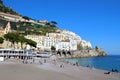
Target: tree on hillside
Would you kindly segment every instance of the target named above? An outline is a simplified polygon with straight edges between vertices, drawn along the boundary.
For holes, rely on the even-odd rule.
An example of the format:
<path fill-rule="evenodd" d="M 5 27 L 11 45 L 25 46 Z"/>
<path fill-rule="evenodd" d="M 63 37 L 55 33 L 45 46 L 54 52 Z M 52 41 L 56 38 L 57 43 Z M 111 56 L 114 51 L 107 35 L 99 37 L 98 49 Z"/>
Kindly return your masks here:
<path fill-rule="evenodd" d="M 2 47 L 2 42 L 3 44 L 4 40 L 1 36 L 0 39 L 0 47 Z"/>
<path fill-rule="evenodd" d="M 50 23 L 51 25 L 49 26 L 53 27 L 56 27 L 57 23 L 56 21 L 51 21 Z"/>
<path fill-rule="evenodd" d="M 21 44 L 21 49 L 23 49 L 23 44 L 26 43 L 26 38 L 23 36 L 19 36 L 18 39 Z"/>
<path fill-rule="evenodd" d="M 30 39 L 26 39 L 27 44 L 28 44 L 33 47 L 36 47 L 37 43 L 34 41 Z"/>
<path fill-rule="evenodd" d="M 19 14 L 15 12 L 12 8 L 8 7 L 7 7 L 4 5 L 2 0 L 0 0 L 0 11 L 6 13 L 18 15 Z"/>
<path fill-rule="evenodd" d="M 95 50 L 98 51 L 100 50 L 100 47 L 96 46 L 95 45 Z"/>
<path fill-rule="evenodd" d="M 4 1 L 0 0 L 0 4 L 3 4 L 3 2 Z"/>
<path fill-rule="evenodd" d="M 15 48 L 15 45 L 13 44 L 20 42 L 21 43 L 21 47 L 23 50 L 23 43 L 29 44 L 31 46 L 36 47 L 37 42 L 36 44 L 36 42 L 29 39 L 27 39 L 23 36 L 18 35 L 20 34 L 14 33 L 7 33 L 9 34 L 5 34 L 4 37 L 5 39 L 11 42 L 12 42 L 13 47 Z"/>
<path fill-rule="evenodd" d="M 4 40 L 1 36 L 0 38 L 0 43 L 1 45 L 4 41 Z"/>
<path fill-rule="evenodd" d="M 54 51 L 57 49 L 53 46 L 51 46 L 51 50 Z"/>
<path fill-rule="evenodd" d="M 55 21 L 51 21 L 52 24 L 56 25 L 58 23 Z"/>
<path fill-rule="evenodd" d="M 80 42 L 78 45 L 77 43 L 77 50 L 82 50 L 83 48 L 83 47 Z"/>
<path fill-rule="evenodd" d="M 18 34 L 14 33 L 7 33 L 9 34 L 5 34 L 4 37 L 5 39 L 11 42 L 12 42 L 13 47 L 15 47 L 14 44 L 17 40 L 17 38 L 20 36 Z"/>
<path fill-rule="evenodd" d="M 48 22 L 44 25 L 50 26 L 50 23 Z"/>
<path fill-rule="evenodd" d="M 30 20 L 30 18 L 26 16 L 23 16 L 24 19 L 29 20 Z"/>

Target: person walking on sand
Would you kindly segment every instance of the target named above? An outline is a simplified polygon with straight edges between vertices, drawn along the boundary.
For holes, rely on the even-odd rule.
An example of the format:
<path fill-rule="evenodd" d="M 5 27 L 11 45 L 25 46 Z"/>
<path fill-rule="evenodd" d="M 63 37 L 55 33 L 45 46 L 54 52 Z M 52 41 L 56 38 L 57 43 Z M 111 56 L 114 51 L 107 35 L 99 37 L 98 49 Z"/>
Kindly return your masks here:
<path fill-rule="evenodd" d="M 46 63 L 46 59 L 44 59 L 44 63 Z"/>
<path fill-rule="evenodd" d="M 79 66 L 78 62 L 76 62 L 76 66 Z"/>
<path fill-rule="evenodd" d="M 65 66 L 62 64 L 61 63 L 60 68 L 63 68 Z"/>
<path fill-rule="evenodd" d="M 40 65 L 43 64 L 39 59 L 39 63 Z"/>

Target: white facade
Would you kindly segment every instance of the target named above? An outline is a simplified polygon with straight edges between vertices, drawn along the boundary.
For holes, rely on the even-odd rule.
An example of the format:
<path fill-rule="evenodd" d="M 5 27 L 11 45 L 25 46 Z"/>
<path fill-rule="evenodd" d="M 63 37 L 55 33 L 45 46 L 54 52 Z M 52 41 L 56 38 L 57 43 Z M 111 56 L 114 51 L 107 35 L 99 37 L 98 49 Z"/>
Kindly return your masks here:
<path fill-rule="evenodd" d="M 53 46 L 57 49 L 55 50 L 77 50 L 77 44 L 76 40 L 72 40 L 70 41 L 69 39 L 65 40 L 60 40 L 56 38 L 52 37 L 41 36 L 33 35 L 29 35 L 25 36 L 25 37 L 34 41 L 37 42 L 37 48 L 41 49 L 42 50 L 51 50 L 51 46 Z"/>
<path fill-rule="evenodd" d="M 18 22 L 18 21 L 25 22 L 29 22 L 38 24 L 43 25 L 45 25 L 45 23 L 41 23 L 31 19 L 29 20 L 25 19 L 22 17 L 18 15 L 14 15 L 1 12 L 0 11 L 0 16 L 11 21 Z M 43 19 L 42 21 L 44 21 Z M 46 21 L 46 20 L 45 19 L 45 21 Z"/>
<path fill-rule="evenodd" d="M 81 37 L 78 35 L 70 31 L 64 30 L 60 32 L 62 33 L 60 34 L 64 34 L 68 39 L 72 39 L 81 41 Z"/>
<path fill-rule="evenodd" d="M 37 46 L 35 47 L 42 49 L 43 51 L 44 47 L 44 44 L 45 36 L 35 35 L 29 35 L 25 36 L 27 39 L 30 39 L 36 42 L 37 44 Z"/>
<path fill-rule="evenodd" d="M 66 36 L 69 40 L 73 40 L 77 41 L 77 44 L 79 44 L 80 42 L 83 47 L 84 48 L 89 47 L 87 48 L 92 48 L 92 46 L 90 42 L 88 41 L 82 40 L 80 36 L 70 31 L 64 30 L 59 33 L 66 35 Z"/>
<path fill-rule="evenodd" d="M 70 40 L 70 50 L 77 50 L 77 41 L 75 40 Z"/>
<path fill-rule="evenodd" d="M 92 48 L 92 46 L 90 42 L 88 41 L 82 40 L 81 43 L 82 47 L 85 48 Z"/>
<path fill-rule="evenodd" d="M 57 33 L 47 33 L 46 36 L 49 37 L 53 37 L 60 40 L 65 40 L 66 38 L 67 37 L 63 34 Z"/>
<path fill-rule="evenodd" d="M 46 50 L 51 50 L 51 46 L 54 46 L 56 49 L 56 44 L 60 42 L 59 41 L 57 38 L 51 37 L 46 37 L 44 41 L 44 46 L 45 50 L 48 49 Z"/>
<path fill-rule="evenodd" d="M 0 11 L 0 16 L 1 16 L 5 18 L 10 20 L 11 21 L 15 21 L 16 22 L 22 20 L 22 17 L 17 15 L 13 15 L 1 12 Z"/>
<path fill-rule="evenodd" d="M 70 50 L 70 41 L 62 41 L 57 44 L 56 45 L 56 50 Z"/>

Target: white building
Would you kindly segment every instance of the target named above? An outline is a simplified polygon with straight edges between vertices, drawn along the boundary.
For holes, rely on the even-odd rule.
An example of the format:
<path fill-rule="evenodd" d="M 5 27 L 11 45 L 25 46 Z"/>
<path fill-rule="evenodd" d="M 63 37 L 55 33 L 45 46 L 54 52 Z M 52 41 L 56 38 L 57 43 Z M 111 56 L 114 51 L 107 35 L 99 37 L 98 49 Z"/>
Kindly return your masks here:
<path fill-rule="evenodd" d="M 60 33 L 65 35 L 68 39 L 72 39 L 80 41 L 82 40 L 81 37 L 73 32 L 66 30 L 61 31 Z"/>
<path fill-rule="evenodd" d="M 57 43 L 55 47 L 56 47 L 56 50 L 70 50 L 70 40 L 62 40 L 61 42 Z"/>
<path fill-rule="evenodd" d="M 70 50 L 77 50 L 77 41 L 75 40 L 70 40 Z"/>
<path fill-rule="evenodd" d="M 58 42 L 56 38 L 52 37 L 45 37 L 44 44 L 44 48 L 47 50 L 51 50 L 51 46 L 54 46 L 55 47 L 57 42 Z"/>
<path fill-rule="evenodd" d="M 53 37 L 60 40 L 65 40 L 66 38 L 67 37 L 63 34 L 57 33 L 47 33 L 46 36 L 49 37 Z"/>
<path fill-rule="evenodd" d="M 76 34 L 72 32 L 64 30 L 65 31 L 63 31 L 59 33 L 47 33 L 46 36 L 34 35 L 27 35 L 26 38 L 30 39 L 36 42 L 37 42 L 37 48 L 41 49 L 42 50 L 51 50 L 51 46 L 53 46 L 57 49 L 55 50 L 77 50 L 77 47 L 78 43 L 82 43 L 80 44 L 84 47 L 82 48 L 91 48 L 92 47 L 90 42 L 86 41 L 81 39 L 80 36 L 79 36 Z"/>
<path fill-rule="evenodd" d="M 10 20 L 11 21 L 18 22 L 16 21 L 21 21 L 22 19 L 22 17 L 17 15 L 8 14 L 6 13 L 0 12 L 0 16 Z"/>
<path fill-rule="evenodd" d="M 82 43 L 80 44 L 84 47 L 82 48 L 92 48 L 92 46 L 90 42 L 88 41 L 82 40 L 81 37 L 73 32 L 65 30 L 64 30 L 59 33 L 66 35 L 66 36 L 69 40 L 73 40 L 77 41 L 77 44 Z"/>
<path fill-rule="evenodd" d="M 42 50 L 44 50 L 44 44 L 45 36 L 35 35 L 28 35 L 26 36 L 25 37 L 25 38 L 30 39 L 36 42 L 37 44 L 37 46 L 36 47 Z"/>
<path fill-rule="evenodd" d="M 85 48 L 92 48 L 92 46 L 90 42 L 88 41 L 82 40 L 81 43 L 82 47 Z"/>

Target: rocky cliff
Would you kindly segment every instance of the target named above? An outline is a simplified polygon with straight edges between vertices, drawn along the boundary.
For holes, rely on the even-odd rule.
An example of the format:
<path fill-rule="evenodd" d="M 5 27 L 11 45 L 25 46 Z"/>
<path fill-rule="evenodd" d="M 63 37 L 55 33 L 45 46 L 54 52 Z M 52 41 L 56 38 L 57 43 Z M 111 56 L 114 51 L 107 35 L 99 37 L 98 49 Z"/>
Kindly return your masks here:
<path fill-rule="evenodd" d="M 106 56 L 108 55 L 104 52 L 106 51 L 103 51 L 103 50 L 99 48 L 100 49 L 95 49 L 85 50 L 75 51 L 71 57 L 74 58 L 87 57 L 97 57 L 102 56 Z"/>
<path fill-rule="evenodd" d="M 103 56 L 107 56 L 107 55 L 104 51 L 100 50 L 102 51 L 97 51 L 93 49 L 91 50 L 83 50 L 74 52 L 74 53 L 71 57 L 71 58 L 75 58 L 86 57 L 92 57 Z"/>
<path fill-rule="evenodd" d="M 106 51 L 104 51 L 100 48 L 98 47 L 94 49 L 86 49 L 75 51 L 59 51 L 55 54 L 59 55 L 60 58 L 78 58 L 91 57 L 95 57 L 106 56 L 108 55 L 104 52 Z"/>

